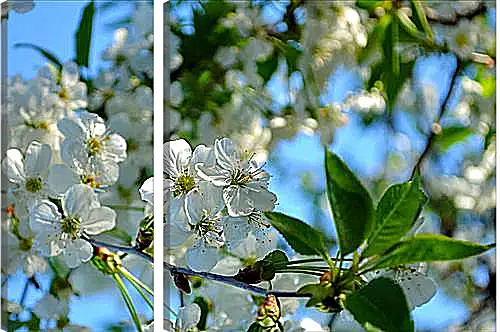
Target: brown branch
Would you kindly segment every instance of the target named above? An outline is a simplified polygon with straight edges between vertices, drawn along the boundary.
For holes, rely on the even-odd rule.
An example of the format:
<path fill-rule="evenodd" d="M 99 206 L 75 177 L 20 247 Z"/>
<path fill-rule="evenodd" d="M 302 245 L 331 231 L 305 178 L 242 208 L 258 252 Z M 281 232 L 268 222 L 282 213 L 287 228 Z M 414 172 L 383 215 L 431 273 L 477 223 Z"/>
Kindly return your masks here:
<path fill-rule="evenodd" d="M 178 273 L 191 276 L 197 276 L 209 280 L 220 282 L 258 294 L 265 296 L 266 295 L 273 295 L 277 297 L 310 297 L 306 294 L 301 294 L 291 291 L 278 291 L 270 290 L 260 287 L 254 286 L 238 280 L 231 276 L 227 276 L 206 272 L 198 272 L 187 268 L 174 266 L 174 265 L 164 262 L 164 269 L 169 271 L 172 274 Z M 85 237 L 83 238 L 95 246 L 102 246 L 113 250 L 120 251 L 142 257 L 151 263 L 153 263 L 153 257 L 141 251 L 134 247 L 130 247 L 112 244 L 100 241 L 92 238 Z"/>
<path fill-rule="evenodd" d="M 300 294 L 296 292 L 292 291 L 280 291 L 270 290 L 260 287 L 251 285 L 241 281 L 237 280 L 231 276 L 226 276 L 208 272 L 199 272 L 186 268 L 174 266 L 174 265 L 164 262 L 164 269 L 169 271 L 171 274 L 180 273 L 186 275 L 193 276 L 197 276 L 205 279 L 219 282 L 239 288 L 264 296 L 269 295 L 273 295 L 277 297 L 311 297 L 307 294 Z"/>
<path fill-rule="evenodd" d="M 457 61 L 456 67 L 453 73 L 448 89 L 446 96 L 441 106 L 437 119 L 434 123 L 439 124 L 446 110 L 447 106 L 452 94 L 453 88 L 463 67 L 463 64 L 458 57 L 456 57 Z M 431 130 L 431 131 L 427 138 L 427 142 L 424 150 L 417 161 L 412 171 L 410 178 L 414 178 L 417 173 L 418 173 L 421 166 L 426 157 L 430 153 L 432 146 L 433 140 L 438 134 L 435 130 Z"/>

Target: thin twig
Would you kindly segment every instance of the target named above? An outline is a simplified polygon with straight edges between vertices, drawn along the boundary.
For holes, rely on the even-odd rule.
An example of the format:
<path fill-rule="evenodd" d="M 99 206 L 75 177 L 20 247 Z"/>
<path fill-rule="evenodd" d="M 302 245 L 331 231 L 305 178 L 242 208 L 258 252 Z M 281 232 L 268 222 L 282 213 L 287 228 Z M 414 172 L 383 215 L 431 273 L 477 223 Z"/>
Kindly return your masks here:
<path fill-rule="evenodd" d="M 174 266 L 168 263 L 164 262 L 164 269 L 169 271 L 172 274 L 179 273 L 192 276 L 197 276 L 206 279 L 224 283 L 236 287 L 247 290 L 260 295 L 273 295 L 279 297 L 310 297 L 306 294 L 300 294 L 296 292 L 286 291 L 272 291 L 245 283 L 237 280 L 233 277 L 220 275 L 208 272 L 200 272 L 194 271 L 188 268 Z M 153 263 L 153 257 L 135 248 L 112 244 L 86 237 L 83 238 L 96 246 L 102 246 L 111 249 L 139 256 Z"/>
<path fill-rule="evenodd" d="M 192 276 L 197 276 L 205 279 L 219 282 L 223 283 L 246 290 L 250 291 L 257 294 L 264 295 L 273 295 L 277 297 L 310 297 L 306 294 L 300 294 L 296 292 L 286 291 L 275 291 L 247 284 L 247 283 L 237 280 L 233 277 L 220 275 L 208 272 L 200 272 L 194 271 L 188 268 L 180 267 L 175 266 L 168 263 L 164 262 L 164 269 L 169 271 L 171 273 L 179 273 Z"/>
<path fill-rule="evenodd" d="M 439 124 L 446 110 L 449 101 L 452 95 L 453 88 L 461 71 L 463 68 L 463 64 L 457 56 L 457 63 L 450 82 L 446 96 L 441 106 L 437 119 L 434 123 Z M 435 130 L 431 130 L 431 131 L 427 138 L 427 142 L 424 150 L 417 161 L 412 171 L 410 178 L 414 178 L 417 173 L 426 157 L 431 150 L 432 145 L 433 141 L 437 134 Z"/>
<path fill-rule="evenodd" d="M 124 246 L 113 244 L 108 243 L 98 240 L 92 238 L 84 237 L 83 238 L 95 246 L 99 246 L 106 247 L 113 250 L 120 251 L 124 252 L 124 253 L 136 255 L 141 257 L 145 259 L 151 263 L 155 262 L 154 261 L 152 256 L 146 253 L 145 253 L 134 247 Z"/>

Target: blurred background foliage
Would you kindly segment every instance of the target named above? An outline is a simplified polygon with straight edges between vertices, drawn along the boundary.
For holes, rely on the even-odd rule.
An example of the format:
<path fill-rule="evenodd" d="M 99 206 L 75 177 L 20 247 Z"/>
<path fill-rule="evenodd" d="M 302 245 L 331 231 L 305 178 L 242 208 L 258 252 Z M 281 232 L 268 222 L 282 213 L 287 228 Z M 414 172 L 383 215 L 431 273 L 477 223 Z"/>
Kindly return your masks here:
<path fill-rule="evenodd" d="M 257 161 L 264 162 L 272 175 L 271 189 L 278 194 L 279 210 L 298 217 L 330 234 L 334 233 L 326 202 L 323 174 L 323 144 L 338 153 L 361 178 L 376 199 L 392 183 L 408 180 L 419 160 L 421 176 L 431 200 L 423 213 L 425 218 L 424 231 L 482 243 L 494 242 L 496 205 L 495 48 L 495 1 L 309 1 L 305 0 L 232 2 L 226 1 L 177 1 L 168 2 L 165 13 L 165 98 L 166 119 L 165 140 L 181 137 L 188 139 L 193 146 L 200 143 L 209 144 L 218 136 L 230 137 L 245 148 L 255 152 Z M 460 262 L 432 265 L 429 272 L 441 287 L 432 302 L 413 312 L 419 331 L 492 331 L 495 323 L 495 252 Z M 331 248 L 337 247 L 332 237 Z"/>

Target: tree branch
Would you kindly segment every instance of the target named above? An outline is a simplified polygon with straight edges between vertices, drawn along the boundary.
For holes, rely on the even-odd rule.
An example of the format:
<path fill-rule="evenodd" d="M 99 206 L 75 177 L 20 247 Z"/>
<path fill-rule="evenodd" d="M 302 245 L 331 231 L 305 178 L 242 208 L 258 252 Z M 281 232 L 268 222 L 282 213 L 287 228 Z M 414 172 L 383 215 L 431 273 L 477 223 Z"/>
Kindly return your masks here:
<path fill-rule="evenodd" d="M 118 251 L 121 251 L 128 254 L 132 254 L 140 257 L 143 258 L 153 264 L 154 261 L 152 256 L 134 247 L 124 246 L 107 243 L 102 241 L 87 237 L 84 236 L 83 239 L 84 239 L 92 244 L 92 245 L 97 246 L 108 247 L 106 248 Z"/>
<path fill-rule="evenodd" d="M 447 106 L 452 94 L 453 88 L 463 67 L 463 64 L 457 56 L 456 58 L 457 64 L 452 76 L 448 89 L 446 96 L 441 106 L 437 119 L 434 123 L 439 124 L 446 110 Z M 424 150 L 417 161 L 412 171 L 411 175 L 411 179 L 415 177 L 421 166 L 426 157 L 431 150 L 433 141 L 436 136 L 437 136 L 438 132 L 433 129 L 428 136 L 426 145 Z"/>
<path fill-rule="evenodd" d="M 262 295 L 273 295 L 277 297 L 310 297 L 306 294 L 300 294 L 296 292 L 286 291 L 275 291 L 251 285 L 237 280 L 233 277 L 220 275 L 208 272 L 197 272 L 187 268 L 179 267 L 164 262 L 164 269 L 169 271 L 172 274 L 178 273 L 193 276 L 197 276 L 209 280 L 211 280 L 223 283 Z M 134 247 L 122 246 L 108 243 L 87 237 L 82 237 L 95 246 L 101 246 L 110 249 L 127 253 L 139 256 L 145 259 L 151 263 L 153 263 L 153 257 L 141 251 Z"/>
<path fill-rule="evenodd" d="M 457 25 L 460 19 L 468 19 L 468 20 L 472 19 L 476 16 L 486 12 L 487 8 L 484 2 L 480 1 L 476 7 L 468 9 L 467 11 L 459 12 L 455 12 L 450 15 L 444 15 L 440 14 L 437 10 L 427 7 L 425 8 L 427 19 L 431 22 L 438 23 L 444 25 Z"/>
<path fill-rule="evenodd" d="M 296 292 L 292 291 L 278 291 L 270 290 L 260 287 L 255 286 L 236 280 L 234 277 L 221 275 L 208 272 L 199 272 L 186 268 L 174 266 L 174 265 L 164 262 L 164 269 L 169 271 L 172 274 L 179 273 L 191 276 L 197 276 L 209 280 L 220 282 L 226 284 L 252 292 L 263 296 L 268 295 L 273 295 L 277 297 L 309 297 L 309 294 L 300 294 Z"/>

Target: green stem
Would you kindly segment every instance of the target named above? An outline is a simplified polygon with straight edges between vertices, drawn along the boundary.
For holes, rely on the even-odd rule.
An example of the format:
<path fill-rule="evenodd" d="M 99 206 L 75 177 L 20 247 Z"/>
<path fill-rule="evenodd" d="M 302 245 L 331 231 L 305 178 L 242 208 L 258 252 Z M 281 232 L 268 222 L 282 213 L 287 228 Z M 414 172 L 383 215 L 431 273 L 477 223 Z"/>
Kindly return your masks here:
<path fill-rule="evenodd" d="M 292 265 L 305 263 L 318 262 L 323 262 L 326 260 L 323 258 L 314 258 L 312 259 L 306 259 L 290 261 L 286 264 L 288 265 Z M 330 259 L 334 261 L 337 261 L 337 258 L 335 258 L 331 257 Z M 345 259 L 345 258 L 342 260 L 347 261 L 352 261 L 352 259 Z"/>
<path fill-rule="evenodd" d="M 144 211 L 144 207 L 131 206 L 123 205 L 106 205 L 109 207 L 116 210 L 125 210 L 140 211 Z"/>
<path fill-rule="evenodd" d="M 322 273 L 317 272 L 302 270 L 295 270 L 289 269 L 291 270 L 278 270 L 275 272 L 280 273 L 289 273 L 304 274 L 321 277 L 324 274 Z"/>
<path fill-rule="evenodd" d="M 153 291 L 149 288 L 149 286 L 145 284 L 136 277 L 125 268 L 123 266 L 119 266 L 118 268 L 120 272 L 129 278 L 133 279 L 135 283 L 136 283 L 142 288 L 149 294 L 152 296 L 154 296 L 154 295 Z"/>
<path fill-rule="evenodd" d="M 280 270 L 307 270 L 321 272 L 327 272 L 329 269 L 329 267 L 323 266 L 325 267 L 315 266 L 307 266 L 299 265 L 301 266 L 296 266 L 286 267 Z"/>
<path fill-rule="evenodd" d="M 119 275 L 117 273 L 113 273 L 112 276 L 115 280 L 128 309 L 137 329 L 140 332 L 142 332 L 142 328 L 141 323 L 134 305 L 126 287 Z"/>
<path fill-rule="evenodd" d="M 121 267 L 120 266 L 119 270 L 122 275 L 131 283 L 141 296 L 150 307 L 153 311 L 155 309 L 154 308 L 153 304 L 144 292 L 143 288 L 147 291 L 148 289 L 141 286 L 142 283 L 136 278 L 127 270 Z"/>

